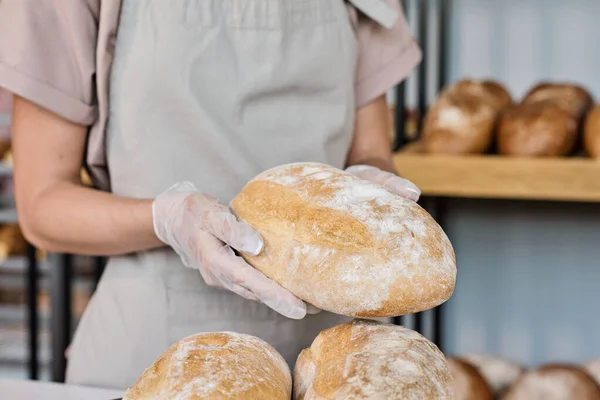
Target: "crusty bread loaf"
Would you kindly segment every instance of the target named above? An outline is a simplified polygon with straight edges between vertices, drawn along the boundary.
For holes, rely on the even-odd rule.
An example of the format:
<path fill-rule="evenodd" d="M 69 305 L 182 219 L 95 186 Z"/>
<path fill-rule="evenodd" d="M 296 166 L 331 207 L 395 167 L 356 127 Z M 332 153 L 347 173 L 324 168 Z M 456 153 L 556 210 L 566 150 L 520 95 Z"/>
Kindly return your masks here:
<path fill-rule="evenodd" d="M 455 256 L 450 241 L 435 220 L 417 204 L 391 192 L 380 186 L 333 167 L 317 163 L 297 163 L 277 167 L 260 174 L 245 186 L 230 204 L 235 214 L 255 228 L 262 236 L 265 242 L 264 250 L 257 256 L 243 255 L 250 264 L 303 300 L 321 309 L 343 315 L 358 317 L 388 317 L 426 310 L 445 302 L 453 292 L 456 276 Z"/>
<path fill-rule="evenodd" d="M 570 365 L 550 364 L 536 369 L 530 370 L 523 375 L 515 383 L 506 393 L 501 399 L 505 400 L 600 400 L 600 389 L 594 380 L 586 373 L 581 369 Z"/>
<path fill-rule="evenodd" d="M 465 360 L 454 357 L 448 357 L 447 362 L 453 379 L 454 395 L 454 400 L 493 400 L 493 395 L 492 390 L 482 375 L 475 366 Z"/>
<path fill-rule="evenodd" d="M 563 109 L 577 119 L 581 118 L 593 103 L 593 99 L 590 93 L 584 88 L 576 84 L 566 83 L 543 82 L 533 87 L 527 92 L 522 101 L 523 104 L 538 104 L 549 103 Z"/>
<path fill-rule="evenodd" d="M 534 87 L 527 93 L 522 102 L 503 113 L 499 123 L 497 143 L 499 153 L 504 155 L 532 157 L 552 157 L 568 155 L 574 148 L 578 138 L 582 118 L 592 104 L 592 96 L 583 88 L 574 84 L 562 83 L 543 83 Z"/>
<path fill-rule="evenodd" d="M 600 386 L 600 358 L 596 359 L 590 360 L 583 364 L 583 368 Z"/>
<path fill-rule="evenodd" d="M 600 158 L 600 105 L 595 105 L 590 111 L 586 119 L 584 130 L 584 138 L 583 143 L 585 152 L 590 156 L 596 158 Z"/>
<path fill-rule="evenodd" d="M 495 125 L 501 112 L 512 104 L 511 97 L 507 90 L 497 82 L 489 81 L 478 81 L 466 79 L 453 84 L 441 92 L 425 117 L 422 141 L 425 151 L 429 153 L 459 154 L 482 153 L 488 150 L 492 144 Z"/>
<path fill-rule="evenodd" d="M 490 386 L 495 395 L 499 395 L 502 393 L 518 379 L 525 371 L 523 367 L 515 362 L 498 357 L 481 354 L 470 354 L 462 357 L 467 361 L 476 367 L 481 374 Z"/>
<path fill-rule="evenodd" d="M 568 154 L 573 148 L 577 139 L 577 120 L 570 115 L 567 111 L 553 104 L 521 104 L 510 109 L 503 113 L 499 123 L 497 144 L 499 153 L 504 155 L 528 157 L 561 156 Z"/>
<path fill-rule="evenodd" d="M 187 337 L 174 344 L 166 351 L 144 372 L 135 385 L 127 390 L 123 400 L 178 399 L 184 400 L 219 399 L 241 399 L 258 400 L 273 399 L 290 400 L 292 393 L 291 374 L 288 365 L 275 349 L 265 342 L 253 336 L 229 332 L 203 333 Z"/>
<path fill-rule="evenodd" d="M 421 335 L 404 327 L 374 321 L 354 320 L 354 321 L 322 331 L 313 342 L 310 348 L 304 349 L 299 355 L 294 373 L 294 399 L 299 400 L 359 399 L 416 400 L 438 399 L 453 400 L 452 379 L 444 356 L 436 346 Z"/>

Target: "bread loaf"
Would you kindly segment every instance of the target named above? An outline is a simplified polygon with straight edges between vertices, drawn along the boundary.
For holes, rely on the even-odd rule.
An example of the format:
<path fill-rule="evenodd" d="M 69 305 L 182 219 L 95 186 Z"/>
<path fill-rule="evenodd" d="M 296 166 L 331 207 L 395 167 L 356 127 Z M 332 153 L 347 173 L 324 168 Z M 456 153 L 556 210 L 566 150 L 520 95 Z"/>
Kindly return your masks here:
<path fill-rule="evenodd" d="M 256 400 L 273 399 L 290 400 L 292 393 L 291 373 L 284 359 L 267 343 L 253 336 L 229 332 L 197 334 L 183 339 L 173 345 L 166 351 L 144 372 L 135 385 L 127 390 L 123 400 L 168 399 L 194 400 L 209 399 L 243 399 Z"/>
<path fill-rule="evenodd" d="M 425 117 L 422 142 L 425 150 L 429 153 L 459 154 L 482 153 L 488 150 L 492 144 L 495 125 L 501 112 L 512 104 L 512 100 L 510 95 L 503 86 L 498 83 L 491 81 L 462 80 L 450 86 L 441 93 Z"/>
<path fill-rule="evenodd" d="M 492 400 L 493 398 L 492 390 L 477 368 L 465 360 L 458 358 L 450 357 L 446 359 L 453 379 L 454 395 L 454 400 Z"/>
<path fill-rule="evenodd" d="M 577 120 L 570 115 L 567 111 L 553 104 L 521 104 L 510 109 L 503 114 L 499 124 L 497 145 L 499 153 L 504 155 L 528 157 L 561 156 L 568 154 L 573 148 L 577 139 Z"/>
<path fill-rule="evenodd" d="M 503 398 L 505 400 L 600 400 L 600 389 L 594 380 L 586 373 L 582 370 L 573 366 L 567 365 L 552 364 L 528 371 L 511 387 Z"/>
<path fill-rule="evenodd" d="M 600 158 L 600 105 L 596 105 L 596 106 L 592 108 L 588 115 L 586 119 L 584 130 L 584 138 L 583 143 L 585 152 L 590 156 L 596 158 Z"/>
<path fill-rule="evenodd" d="M 294 396 L 295 400 L 364 399 L 378 399 L 397 400 L 412 399 L 453 399 L 452 390 L 452 379 L 444 356 L 435 345 L 419 334 L 403 327 L 374 321 L 356 320 L 349 323 L 337 326 L 321 332 L 313 342 L 310 348 L 304 349 L 299 355 L 294 373 Z"/>
<path fill-rule="evenodd" d="M 556 83 L 544 82 L 535 86 L 528 91 L 522 100 L 522 104 L 544 104 L 548 103 L 559 107 L 566 111 L 576 119 L 580 119 L 592 105 L 593 99 L 590 93 L 584 88 L 576 84 L 564 83 Z"/>
<path fill-rule="evenodd" d="M 499 153 L 512 156 L 543 157 L 563 156 L 568 154 L 574 149 L 578 137 L 580 125 L 582 118 L 592 104 L 592 97 L 586 90 L 579 86 L 565 83 L 542 83 L 531 89 L 520 103 L 504 113 L 500 121 L 497 140 Z"/>
<path fill-rule="evenodd" d="M 357 317 L 389 317 L 426 310 L 445 302 L 453 292 L 456 276 L 455 256 L 450 241 L 435 220 L 417 204 L 391 192 L 380 186 L 333 167 L 317 163 L 297 163 L 277 167 L 260 174 L 243 188 L 231 203 L 232 210 L 240 219 L 246 221 L 262 235 L 265 243 L 263 250 L 258 256 L 243 255 L 250 264 L 303 300 L 321 309 L 343 315 Z"/>
<path fill-rule="evenodd" d="M 502 358 L 481 354 L 471 354 L 464 357 L 465 360 L 475 366 L 490 386 L 495 396 L 502 393 L 518 379 L 524 372 L 524 368 L 520 365 L 514 362 Z"/>
<path fill-rule="evenodd" d="M 600 359 L 595 359 L 587 362 L 583 365 L 584 370 L 600 385 Z"/>

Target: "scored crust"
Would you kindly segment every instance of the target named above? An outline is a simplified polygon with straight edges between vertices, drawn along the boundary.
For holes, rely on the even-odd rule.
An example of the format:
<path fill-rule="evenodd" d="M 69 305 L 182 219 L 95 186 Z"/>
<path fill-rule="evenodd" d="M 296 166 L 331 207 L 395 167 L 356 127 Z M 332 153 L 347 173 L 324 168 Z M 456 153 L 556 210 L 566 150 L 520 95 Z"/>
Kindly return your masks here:
<path fill-rule="evenodd" d="M 317 307 L 338 314 L 357 317 L 388 317 L 426 310 L 442 303 L 450 297 L 454 289 L 456 274 L 455 256 L 449 240 L 437 223 L 417 204 L 390 192 L 382 187 L 330 166 L 316 163 L 300 163 L 282 166 L 262 173 L 244 187 L 231 203 L 232 210 L 239 218 L 254 227 L 263 237 L 265 244 L 262 252 L 257 256 L 242 255 L 250 264 L 300 298 Z"/>
<path fill-rule="evenodd" d="M 418 399 L 453 399 L 452 379 L 444 356 L 436 346 L 421 335 L 404 327 L 374 321 L 354 320 L 354 321 L 322 331 L 308 348 L 302 351 L 296 363 L 294 374 L 294 396 L 295 400 L 362 399 L 401 399 L 405 400 Z"/>
<path fill-rule="evenodd" d="M 182 339 L 170 347 L 144 372 L 135 385 L 128 389 L 123 400 L 163 400 L 172 399 L 191 400 L 240 398 L 252 400 L 274 399 L 289 400 L 292 391 L 291 374 L 287 363 L 272 346 L 254 336 L 230 332 L 202 333 Z"/>

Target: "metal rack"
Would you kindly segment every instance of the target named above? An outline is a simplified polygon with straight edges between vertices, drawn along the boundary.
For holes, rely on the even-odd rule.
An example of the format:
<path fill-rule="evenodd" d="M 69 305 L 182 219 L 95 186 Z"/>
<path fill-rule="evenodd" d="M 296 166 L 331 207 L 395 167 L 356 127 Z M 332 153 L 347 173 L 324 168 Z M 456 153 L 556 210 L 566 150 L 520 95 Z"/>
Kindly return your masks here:
<path fill-rule="evenodd" d="M 414 4 L 407 0 L 402 0 L 402 5 L 408 20 L 413 20 L 417 22 L 416 38 L 422 50 L 423 56 L 416 75 L 416 100 L 418 118 L 417 123 L 417 132 L 421 131 L 423 120 L 429 104 L 428 92 L 431 82 L 435 83 L 436 91 L 441 91 L 448 82 L 448 40 L 450 33 L 450 15 L 452 4 L 452 0 L 421 0 Z M 417 138 L 409 138 L 406 131 L 407 105 L 410 80 L 415 78 L 409 78 L 401 83 L 396 89 L 395 96 L 395 136 L 394 151 L 398 151 Z M 443 328 L 444 304 L 430 311 L 414 314 L 412 328 L 430 338 L 444 352 L 442 326 Z M 422 196 L 420 203 L 437 221 L 444 228 L 444 214 L 445 204 L 444 199 L 427 196 Z M 437 34 L 437 46 L 430 46 L 430 38 L 432 33 Z M 395 318 L 395 323 L 404 325 L 408 322 L 406 317 Z M 434 67 L 437 74 L 432 77 L 430 73 L 430 65 Z M 426 333 L 426 324 L 430 329 Z"/>

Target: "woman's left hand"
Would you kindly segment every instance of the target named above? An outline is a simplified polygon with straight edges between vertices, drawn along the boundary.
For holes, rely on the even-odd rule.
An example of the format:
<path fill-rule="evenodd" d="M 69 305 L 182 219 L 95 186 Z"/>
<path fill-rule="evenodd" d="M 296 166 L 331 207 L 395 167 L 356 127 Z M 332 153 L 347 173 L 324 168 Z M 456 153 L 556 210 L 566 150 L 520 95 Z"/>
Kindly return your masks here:
<path fill-rule="evenodd" d="M 374 182 L 383 186 L 389 190 L 415 202 L 419 200 L 421 193 L 420 189 L 412 182 L 393 173 L 385 171 L 373 166 L 367 165 L 353 165 L 345 169 L 346 171 L 362 179 Z"/>

